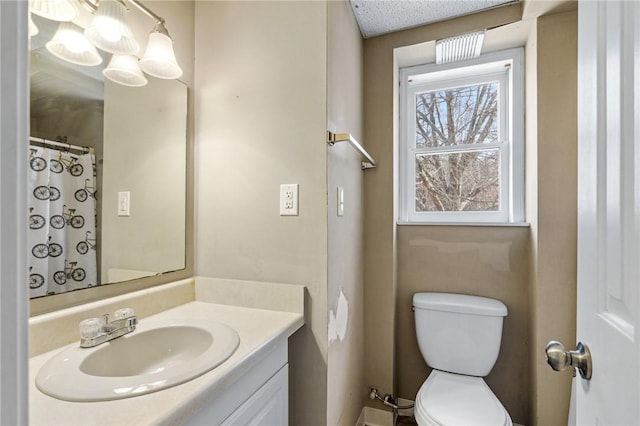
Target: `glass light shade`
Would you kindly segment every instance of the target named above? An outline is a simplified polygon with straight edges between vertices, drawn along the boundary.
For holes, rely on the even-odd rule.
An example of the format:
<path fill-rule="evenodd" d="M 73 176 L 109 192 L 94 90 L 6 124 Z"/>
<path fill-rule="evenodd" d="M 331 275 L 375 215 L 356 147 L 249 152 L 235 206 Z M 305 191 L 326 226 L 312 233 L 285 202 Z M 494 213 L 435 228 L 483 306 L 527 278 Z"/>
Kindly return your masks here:
<path fill-rule="evenodd" d="M 61 22 L 52 40 L 46 43 L 47 50 L 59 58 L 78 65 L 93 66 L 98 65 L 102 62 L 102 58 L 93 45 L 87 39 L 82 32 L 82 28 L 77 25 L 70 22 Z"/>
<path fill-rule="evenodd" d="M 107 78 L 115 82 L 126 86 L 137 87 L 143 86 L 147 84 L 147 81 L 139 67 L 137 57 L 130 55 L 126 55 L 114 54 L 108 66 L 103 71 L 103 75 Z"/>
<path fill-rule="evenodd" d="M 152 76 L 163 79 L 174 79 L 178 78 L 182 75 L 182 71 L 177 63 L 174 52 L 172 39 L 167 35 L 157 32 L 152 32 L 149 37 L 149 41 L 143 58 L 140 61 L 140 66 L 144 72 Z"/>
<path fill-rule="evenodd" d="M 130 28 L 126 23 L 126 15 L 127 11 L 125 5 L 116 0 L 100 0 L 98 8 L 92 21 L 85 31 L 85 36 L 97 47 L 105 51 L 116 54 L 136 54 L 139 50 L 139 45 L 134 38 Z"/>
<path fill-rule="evenodd" d="M 60 21 L 71 21 L 78 16 L 78 11 L 74 5 L 68 0 L 29 0 L 30 11 L 35 14 L 51 20 Z"/>
<path fill-rule="evenodd" d="M 29 14 L 28 28 L 29 30 L 29 37 L 32 37 L 38 34 L 39 33 L 39 29 L 38 28 L 33 21 L 32 18 L 31 14 Z"/>

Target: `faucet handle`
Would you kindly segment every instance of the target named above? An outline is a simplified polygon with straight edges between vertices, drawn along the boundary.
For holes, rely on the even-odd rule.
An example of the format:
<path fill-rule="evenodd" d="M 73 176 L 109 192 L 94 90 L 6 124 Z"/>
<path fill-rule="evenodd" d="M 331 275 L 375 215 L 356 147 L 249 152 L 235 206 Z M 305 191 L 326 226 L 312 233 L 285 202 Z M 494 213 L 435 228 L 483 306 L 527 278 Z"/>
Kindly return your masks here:
<path fill-rule="evenodd" d="M 80 322 L 79 327 L 80 335 L 81 339 L 89 339 L 94 338 L 98 336 L 100 332 L 102 324 L 100 318 L 90 318 L 84 320 Z"/>
<path fill-rule="evenodd" d="M 119 309 L 114 312 L 114 319 L 116 320 L 128 318 L 135 316 L 135 314 L 134 309 L 130 308 L 121 308 L 123 309 Z"/>

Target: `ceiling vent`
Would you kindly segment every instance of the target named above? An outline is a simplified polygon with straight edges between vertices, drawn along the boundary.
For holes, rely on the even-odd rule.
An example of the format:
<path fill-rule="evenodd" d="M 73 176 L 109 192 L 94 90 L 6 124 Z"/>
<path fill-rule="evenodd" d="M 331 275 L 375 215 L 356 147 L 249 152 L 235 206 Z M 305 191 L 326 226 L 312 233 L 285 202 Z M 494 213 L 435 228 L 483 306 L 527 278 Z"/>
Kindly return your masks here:
<path fill-rule="evenodd" d="M 480 56 L 482 46 L 485 34 L 485 30 L 468 33 L 436 41 L 436 64 L 443 64 L 475 58 Z"/>

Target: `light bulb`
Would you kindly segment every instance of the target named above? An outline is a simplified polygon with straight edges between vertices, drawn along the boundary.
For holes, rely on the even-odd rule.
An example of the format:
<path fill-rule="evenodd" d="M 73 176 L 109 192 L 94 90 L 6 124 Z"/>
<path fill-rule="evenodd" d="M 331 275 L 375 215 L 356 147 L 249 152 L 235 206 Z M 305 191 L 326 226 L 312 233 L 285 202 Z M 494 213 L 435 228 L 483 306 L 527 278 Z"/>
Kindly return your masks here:
<path fill-rule="evenodd" d="M 65 43 L 65 47 L 71 52 L 77 54 L 81 53 L 86 50 L 86 46 L 79 40 L 69 38 L 71 39 L 66 40 Z"/>
<path fill-rule="evenodd" d="M 99 30 L 100 36 L 109 42 L 114 43 L 118 42 L 122 37 L 122 32 L 118 23 L 111 19 L 106 18 L 101 20 L 99 24 Z"/>

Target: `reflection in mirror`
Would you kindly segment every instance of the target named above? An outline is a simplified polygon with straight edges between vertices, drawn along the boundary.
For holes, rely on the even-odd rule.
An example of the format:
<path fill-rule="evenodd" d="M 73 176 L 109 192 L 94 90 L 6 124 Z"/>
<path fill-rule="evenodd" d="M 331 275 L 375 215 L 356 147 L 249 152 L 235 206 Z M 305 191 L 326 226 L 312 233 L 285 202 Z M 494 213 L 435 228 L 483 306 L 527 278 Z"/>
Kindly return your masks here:
<path fill-rule="evenodd" d="M 187 99 L 185 86 L 178 81 L 149 78 L 149 83 L 141 88 L 130 88 L 109 81 L 105 82 L 105 134 L 103 176 L 102 249 L 102 280 L 108 282 L 116 282 L 181 269 L 185 267 L 186 122 Z M 131 90 L 135 90 L 135 97 L 131 96 Z M 131 212 L 121 212 L 123 207 Z"/>
<path fill-rule="evenodd" d="M 161 80 L 150 76 L 148 85 L 140 88 L 126 87 L 104 80 L 101 67 L 108 63 L 110 55 L 100 52 L 103 56 L 102 66 L 78 66 L 56 58 L 44 48 L 57 29 L 58 23 L 33 15 L 39 34 L 31 38 L 31 140 L 27 159 L 29 166 L 29 206 L 30 294 L 32 298 L 179 270 L 185 268 L 185 227 L 187 88 L 178 80 Z"/>

